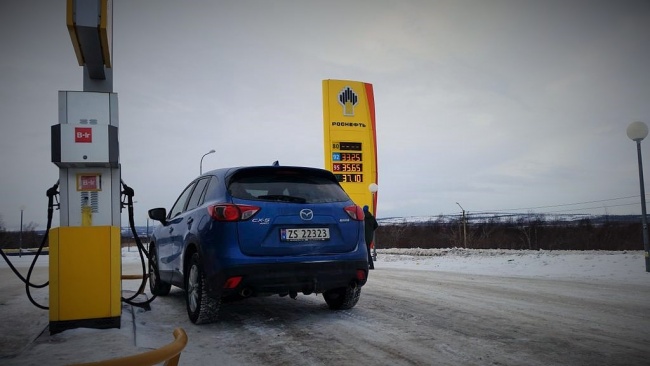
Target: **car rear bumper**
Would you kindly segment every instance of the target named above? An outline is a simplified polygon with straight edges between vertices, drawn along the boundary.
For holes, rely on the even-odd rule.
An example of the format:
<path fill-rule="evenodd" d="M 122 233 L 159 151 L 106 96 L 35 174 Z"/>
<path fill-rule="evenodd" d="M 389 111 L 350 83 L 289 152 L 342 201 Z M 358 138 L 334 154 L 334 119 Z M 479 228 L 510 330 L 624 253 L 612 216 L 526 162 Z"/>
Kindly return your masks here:
<path fill-rule="evenodd" d="M 237 294 L 244 296 L 255 296 L 275 294 L 305 293 L 303 294 L 321 293 L 331 289 L 343 287 L 353 284 L 360 287 L 367 283 L 368 269 L 368 261 L 338 261 L 323 261 L 255 264 L 228 268 L 208 278 L 210 296 L 216 297 Z M 230 277 L 242 276 L 240 284 L 233 289 L 223 289 L 224 284 Z"/>

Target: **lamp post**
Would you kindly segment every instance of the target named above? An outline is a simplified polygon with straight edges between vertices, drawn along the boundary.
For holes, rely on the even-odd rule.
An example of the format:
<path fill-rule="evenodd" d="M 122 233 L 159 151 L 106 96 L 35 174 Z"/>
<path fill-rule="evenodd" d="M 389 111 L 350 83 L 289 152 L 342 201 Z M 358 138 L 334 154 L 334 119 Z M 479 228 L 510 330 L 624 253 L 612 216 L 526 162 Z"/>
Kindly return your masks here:
<path fill-rule="evenodd" d="M 202 156 L 200 163 L 200 176 L 202 173 L 202 163 L 203 159 L 205 156 L 216 152 L 213 148 L 212 150 L 211 150 Z"/>
<path fill-rule="evenodd" d="M 19 244 L 19 257 L 22 257 L 22 249 L 23 225 L 23 213 L 25 209 L 25 206 L 21 206 L 20 209 L 20 225 Z"/>
<path fill-rule="evenodd" d="M 378 185 L 374 182 L 370 184 L 368 188 L 372 195 L 373 214 L 376 216 L 375 200 L 377 191 L 378 191 Z M 373 255 L 373 260 L 376 261 L 377 259 L 377 254 L 376 250 L 377 244 L 376 234 L 373 239 L 374 243 L 372 257 Z"/>
<path fill-rule="evenodd" d="M 627 129 L 627 136 L 632 140 L 636 142 L 637 148 L 638 165 L 640 188 L 640 192 L 642 215 L 642 224 L 643 238 L 646 272 L 650 272 L 650 249 L 646 213 L 646 203 L 644 185 L 642 161 L 641 148 L 641 142 L 648 134 L 648 126 L 643 122 L 637 121 L 630 124 Z"/>
<path fill-rule="evenodd" d="M 467 248 L 467 244 L 466 225 L 466 217 L 464 208 L 457 202 L 455 203 L 461 208 L 462 212 L 463 231 L 464 244 L 464 248 Z"/>

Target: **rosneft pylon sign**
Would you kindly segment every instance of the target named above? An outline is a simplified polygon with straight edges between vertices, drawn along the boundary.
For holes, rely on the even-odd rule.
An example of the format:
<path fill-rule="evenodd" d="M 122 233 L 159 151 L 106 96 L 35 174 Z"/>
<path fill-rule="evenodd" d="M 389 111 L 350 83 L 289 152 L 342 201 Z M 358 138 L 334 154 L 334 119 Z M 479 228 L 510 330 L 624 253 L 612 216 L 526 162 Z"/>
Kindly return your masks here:
<path fill-rule="evenodd" d="M 376 132 L 374 101 L 374 97 L 372 84 L 362 82 L 345 80 L 323 80 L 324 131 L 324 146 L 325 168 L 333 172 L 345 190 L 357 205 L 363 206 L 368 205 L 372 213 L 376 215 L 376 209 L 377 195 L 372 193 L 368 187 L 373 183 L 378 184 Z"/>

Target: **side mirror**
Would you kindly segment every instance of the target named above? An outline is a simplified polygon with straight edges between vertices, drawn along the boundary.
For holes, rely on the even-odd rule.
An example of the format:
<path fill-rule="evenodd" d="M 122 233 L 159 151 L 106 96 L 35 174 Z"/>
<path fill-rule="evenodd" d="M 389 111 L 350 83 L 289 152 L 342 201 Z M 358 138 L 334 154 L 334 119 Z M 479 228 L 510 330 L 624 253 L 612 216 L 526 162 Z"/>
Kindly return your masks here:
<path fill-rule="evenodd" d="M 165 208 L 153 208 L 155 209 L 150 209 L 148 212 L 149 218 L 160 222 L 164 225 L 166 225 L 166 219 L 167 213 Z"/>

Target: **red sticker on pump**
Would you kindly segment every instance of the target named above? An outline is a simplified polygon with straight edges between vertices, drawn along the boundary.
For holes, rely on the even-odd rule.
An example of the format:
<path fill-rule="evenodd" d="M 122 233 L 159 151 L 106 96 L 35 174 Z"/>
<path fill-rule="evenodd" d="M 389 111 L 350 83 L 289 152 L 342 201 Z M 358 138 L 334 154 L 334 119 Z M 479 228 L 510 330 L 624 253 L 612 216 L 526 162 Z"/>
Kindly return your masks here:
<path fill-rule="evenodd" d="M 83 175 L 79 174 L 77 177 L 77 191 L 101 191 L 101 181 L 99 175 Z"/>
<path fill-rule="evenodd" d="M 92 143 L 92 128 L 86 127 L 75 127 L 75 143 Z"/>

